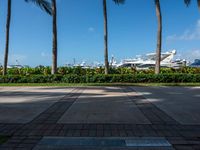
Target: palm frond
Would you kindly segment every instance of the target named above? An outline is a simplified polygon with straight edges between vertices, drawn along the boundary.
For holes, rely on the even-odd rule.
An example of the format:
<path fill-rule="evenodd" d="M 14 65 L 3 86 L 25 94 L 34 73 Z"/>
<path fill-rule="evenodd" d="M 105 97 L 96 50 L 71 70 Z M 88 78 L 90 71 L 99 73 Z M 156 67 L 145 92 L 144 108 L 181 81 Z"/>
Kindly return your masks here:
<path fill-rule="evenodd" d="M 185 6 L 189 6 L 191 2 L 191 0 L 184 0 L 184 3 L 187 5 Z M 200 11 L 200 0 L 197 0 L 197 4 Z"/>
<path fill-rule="evenodd" d="M 119 5 L 120 4 L 124 4 L 125 2 L 125 0 L 113 0 L 115 3 Z"/>
<path fill-rule="evenodd" d="M 43 10 L 45 11 L 50 15 L 52 15 L 52 10 L 51 3 L 46 0 L 25 0 L 25 2 L 32 2 L 37 5 Z"/>
<path fill-rule="evenodd" d="M 184 3 L 187 5 L 185 6 L 189 6 L 191 2 L 191 0 L 184 0 Z"/>
<path fill-rule="evenodd" d="M 199 11 L 200 9 L 200 0 L 197 0 Z"/>
<path fill-rule="evenodd" d="M 157 4 L 161 2 L 158 0 L 154 0 L 155 4 Z"/>

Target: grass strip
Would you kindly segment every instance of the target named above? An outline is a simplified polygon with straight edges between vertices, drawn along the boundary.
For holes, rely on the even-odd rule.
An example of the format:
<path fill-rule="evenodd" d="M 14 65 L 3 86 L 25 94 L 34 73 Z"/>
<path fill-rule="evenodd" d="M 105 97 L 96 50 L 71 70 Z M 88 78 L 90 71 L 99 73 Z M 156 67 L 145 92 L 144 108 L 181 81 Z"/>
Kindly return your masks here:
<path fill-rule="evenodd" d="M 47 87 L 74 87 L 91 86 L 200 86 L 200 83 L 2 83 L 1 82 L 0 87 L 17 87 L 15 86 L 30 87 L 38 86 Z"/>

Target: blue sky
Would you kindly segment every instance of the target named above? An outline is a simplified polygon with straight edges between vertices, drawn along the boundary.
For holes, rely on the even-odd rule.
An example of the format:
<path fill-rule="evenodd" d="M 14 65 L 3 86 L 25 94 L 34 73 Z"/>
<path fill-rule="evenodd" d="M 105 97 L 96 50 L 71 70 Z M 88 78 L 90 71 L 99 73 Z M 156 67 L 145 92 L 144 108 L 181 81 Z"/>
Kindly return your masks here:
<path fill-rule="evenodd" d="M 58 64 L 61 65 L 73 62 L 73 58 L 76 58 L 77 62 L 85 61 L 89 62 L 96 61 L 103 61 L 103 23 L 102 0 L 57 0 L 58 14 Z M 118 60 L 155 51 L 156 45 L 157 23 L 155 9 L 154 0 L 126 0 L 126 4 L 118 6 L 114 4 L 112 0 L 108 0 L 108 6 L 109 50 L 109 56 L 114 55 Z M 41 64 L 46 65 L 51 65 L 52 37 L 52 21 L 51 17 L 32 4 L 25 3 L 24 0 L 13 0 L 12 7 L 12 16 L 10 37 L 10 43 L 9 64 L 15 64 L 17 59 L 20 63 L 20 64 L 34 66 Z M 197 8 L 196 0 L 192 4 L 189 8 L 186 8 L 182 0 L 160 0 L 163 17 L 163 51 L 167 51 L 175 48 L 178 52 L 177 57 L 182 57 L 190 59 L 200 58 L 200 13 Z M 1 0 L 0 9 L 0 63 L 2 63 L 3 59 L 5 40 L 5 26 L 6 16 L 7 0 Z"/>

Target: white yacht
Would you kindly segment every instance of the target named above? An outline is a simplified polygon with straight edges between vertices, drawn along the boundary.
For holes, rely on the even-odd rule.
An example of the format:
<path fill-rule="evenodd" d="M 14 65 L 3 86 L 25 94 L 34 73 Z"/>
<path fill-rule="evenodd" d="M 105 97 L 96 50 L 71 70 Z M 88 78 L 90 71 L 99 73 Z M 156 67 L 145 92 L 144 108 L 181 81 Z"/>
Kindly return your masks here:
<path fill-rule="evenodd" d="M 20 69 L 25 67 L 21 65 L 20 65 L 9 65 L 6 67 L 10 69 L 13 68 L 17 68 Z"/>
<path fill-rule="evenodd" d="M 156 59 L 156 53 L 149 53 L 142 57 L 139 57 L 131 59 L 125 59 L 117 66 L 120 67 L 134 67 L 139 70 L 142 69 L 148 69 L 152 67 L 155 67 Z M 179 68 L 185 64 L 185 60 L 173 61 L 173 59 L 176 54 L 176 50 L 171 50 L 173 51 L 162 53 L 161 56 L 161 67 L 172 68 Z"/>

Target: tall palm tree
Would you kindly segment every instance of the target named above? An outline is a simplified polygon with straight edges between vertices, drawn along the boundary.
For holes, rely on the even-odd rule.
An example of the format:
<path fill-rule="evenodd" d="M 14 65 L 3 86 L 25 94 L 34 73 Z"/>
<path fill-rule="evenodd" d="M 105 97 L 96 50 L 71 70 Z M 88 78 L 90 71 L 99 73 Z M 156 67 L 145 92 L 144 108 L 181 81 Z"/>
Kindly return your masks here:
<path fill-rule="evenodd" d="M 11 7 L 12 1 L 10 0 L 8 0 L 7 7 L 7 14 L 6 29 L 6 44 L 5 48 L 4 61 L 3 71 L 3 75 L 6 75 L 7 71 L 7 66 L 8 58 L 9 44 L 9 37 L 10 27 L 11 13 Z"/>
<path fill-rule="evenodd" d="M 155 0 L 156 10 L 156 12 L 158 23 L 157 39 L 157 43 L 156 54 L 156 59 L 155 70 L 155 74 L 159 74 L 160 72 L 160 67 L 161 57 L 162 41 L 162 17 L 160 5 L 160 0 Z"/>
<path fill-rule="evenodd" d="M 7 71 L 8 57 L 9 49 L 9 45 L 10 29 L 11 16 L 12 6 L 12 0 L 8 0 L 7 7 L 7 15 L 6 30 L 6 42 L 5 49 L 4 60 L 3 71 L 3 75 L 6 75 Z M 44 0 L 25 0 L 25 2 L 33 2 L 38 5 L 38 6 L 44 10 L 49 14 L 51 14 L 52 11 L 51 10 L 50 3 L 48 1 Z"/>
<path fill-rule="evenodd" d="M 107 14 L 107 0 L 103 0 L 103 7 L 104 23 L 104 56 L 105 70 L 105 74 L 108 74 L 109 73 L 109 69 L 108 54 L 108 29 Z M 112 0 L 117 4 L 123 4 L 125 1 L 126 0 Z"/>
<path fill-rule="evenodd" d="M 156 57 L 155 73 L 155 74 L 159 74 L 160 72 L 160 67 L 161 57 L 162 41 L 162 16 L 160 4 L 160 0 L 155 0 L 156 9 L 156 13 L 158 22 L 157 41 Z M 185 3 L 188 7 L 191 2 L 191 0 L 184 0 Z M 200 10 L 200 0 L 197 0 L 198 6 Z"/>
<path fill-rule="evenodd" d="M 54 74 L 57 72 L 57 11 L 56 0 L 52 0 L 52 8 L 53 24 L 53 40 L 52 55 L 52 69 L 51 73 Z"/>

